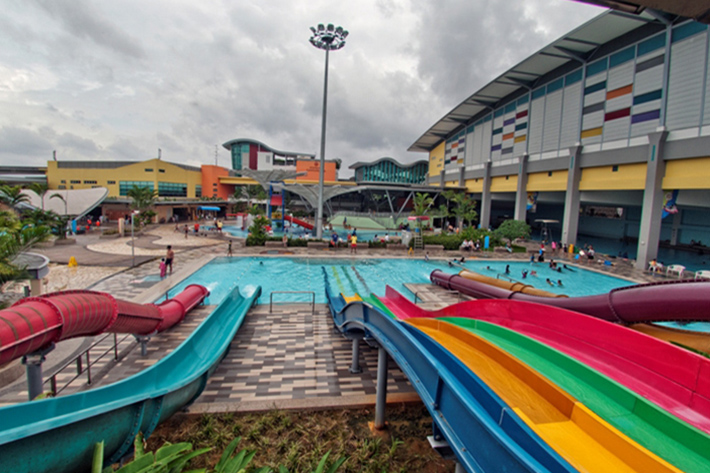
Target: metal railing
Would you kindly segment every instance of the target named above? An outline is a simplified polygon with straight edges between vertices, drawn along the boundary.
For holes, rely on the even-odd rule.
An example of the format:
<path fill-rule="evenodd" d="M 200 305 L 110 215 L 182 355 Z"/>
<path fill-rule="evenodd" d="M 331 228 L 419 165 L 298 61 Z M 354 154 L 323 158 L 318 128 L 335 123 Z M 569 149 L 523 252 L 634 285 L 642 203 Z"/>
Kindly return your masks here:
<path fill-rule="evenodd" d="M 93 343 L 81 353 L 55 370 L 43 383 L 43 385 L 49 383 L 52 394 L 56 396 L 86 372 L 87 378 L 87 385 L 91 385 L 92 381 L 91 376 L 91 367 L 93 366 L 107 355 L 113 351 L 113 361 L 118 361 L 118 345 L 131 336 L 130 334 L 125 335 L 119 341 L 117 333 L 107 334 Z M 76 375 L 58 389 L 57 386 L 57 376 L 72 364 L 76 364 Z M 89 352 L 110 337 L 113 337 L 113 345 L 109 347 L 92 359 Z"/>
<path fill-rule="evenodd" d="M 315 314 L 315 291 L 274 291 L 270 293 L 270 302 L 269 313 L 272 313 L 274 303 L 273 298 L 274 294 L 311 294 L 311 300 L 312 314 Z M 293 303 L 293 301 L 284 301 L 279 303 L 281 304 Z"/>
<path fill-rule="evenodd" d="M 458 302 L 464 301 L 462 297 L 463 295 L 460 291 L 452 290 L 445 290 L 445 292 L 451 295 L 456 295 Z M 414 304 L 417 304 L 418 300 L 422 300 L 420 301 L 424 303 L 428 302 L 423 299 L 423 298 L 419 297 L 418 292 L 414 292 Z"/>

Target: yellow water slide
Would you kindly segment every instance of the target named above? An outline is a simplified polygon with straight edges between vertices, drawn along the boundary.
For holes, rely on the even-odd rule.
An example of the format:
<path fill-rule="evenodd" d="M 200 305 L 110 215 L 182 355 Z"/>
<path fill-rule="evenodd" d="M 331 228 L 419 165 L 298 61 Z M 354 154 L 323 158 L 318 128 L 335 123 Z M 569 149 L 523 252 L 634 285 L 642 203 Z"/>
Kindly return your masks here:
<path fill-rule="evenodd" d="M 576 469 L 582 472 L 655 472 L 681 472 L 675 467 L 627 437 L 557 386 L 530 367 L 508 353 L 475 334 L 446 322 L 434 319 L 413 318 L 406 320 L 442 345 L 467 366 L 484 382 L 534 431 Z"/>
<path fill-rule="evenodd" d="M 458 275 L 467 279 L 497 287 L 514 292 L 519 292 L 536 296 L 545 297 L 568 297 L 567 295 L 555 294 L 518 282 L 499 279 L 487 276 L 467 270 L 462 270 Z"/>

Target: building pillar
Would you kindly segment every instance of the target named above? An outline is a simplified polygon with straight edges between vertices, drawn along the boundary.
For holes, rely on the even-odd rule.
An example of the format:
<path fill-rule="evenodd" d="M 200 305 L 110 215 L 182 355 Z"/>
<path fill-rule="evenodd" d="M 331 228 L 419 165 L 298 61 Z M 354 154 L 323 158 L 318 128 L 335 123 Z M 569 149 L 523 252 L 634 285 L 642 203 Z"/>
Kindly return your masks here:
<path fill-rule="evenodd" d="M 442 188 L 442 190 L 445 186 L 445 183 L 446 171 L 447 170 L 443 169 L 440 174 L 440 188 Z"/>
<path fill-rule="evenodd" d="M 679 237 L 679 232 L 682 220 L 682 210 L 680 210 L 675 214 L 673 215 L 672 228 L 670 243 L 673 246 L 677 245 Z"/>
<path fill-rule="evenodd" d="M 459 169 L 459 173 L 458 186 L 460 187 L 464 187 L 465 185 L 465 166 L 461 166 Z"/>
<path fill-rule="evenodd" d="M 481 201 L 480 224 L 479 223 L 480 228 L 485 229 L 490 228 L 491 206 L 491 170 L 492 164 L 490 160 L 485 163 L 484 171 L 482 195 Z"/>
<path fill-rule="evenodd" d="M 529 156 L 528 154 L 523 154 L 519 159 L 519 166 L 517 187 L 515 204 L 514 215 L 514 220 L 526 221 L 527 201 L 527 190 L 528 172 L 527 172 Z"/>
<path fill-rule="evenodd" d="M 564 215 L 562 225 L 562 235 L 561 242 L 564 244 L 576 244 L 578 230 L 580 203 L 580 192 L 579 188 L 581 176 L 580 158 L 581 156 L 582 146 L 579 144 L 570 148 L 570 161 L 568 169 L 568 179 L 565 197 Z"/>
<path fill-rule="evenodd" d="M 663 157 L 663 148 L 667 134 L 666 130 L 648 134 L 649 140 L 645 189 L 644 191 L 636 262 L 635 267 L 642 270 L 646 268 L 649 262 L 657 257 L 660 236 L 663 202 L 663 194 L 662 181 L 665 174 L 665 163 Z"/>

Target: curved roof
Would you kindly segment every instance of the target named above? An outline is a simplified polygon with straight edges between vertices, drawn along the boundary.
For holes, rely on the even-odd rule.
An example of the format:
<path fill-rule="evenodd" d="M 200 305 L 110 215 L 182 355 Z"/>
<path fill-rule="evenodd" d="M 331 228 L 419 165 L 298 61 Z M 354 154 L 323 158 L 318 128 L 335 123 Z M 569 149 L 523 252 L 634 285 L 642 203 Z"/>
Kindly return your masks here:
<path fill-rule="evenodd" d="M 255 144 L 275 154 L 282 156 L 296 157 L 301 156 L 305 156 L 315 158 L 315 154 L 309 153 L 292 152 L 284 151 L 277 150 L 257 140 L 244 138 L 240 138 L 224 142 L 222 146 L 226 149 L 231 151 L 232 146 L 239 144 Z"/>
<path fill-rule="evenodd" d="M 668 0 L 580 0 L 586 3 L 594 4 L 630 13 L 640 13 L 646 8 L 652 8 L 658 10 L 693 19 L 699 22 L 710 23 L 710 1 L 706 0 L 692 0 L 688 1 Z"/>
<path fill-rule="evenodd" d="M 615 10 L 607 11 L 571 31 L 514 66 L 487 84 L 454 108 L 438 121 L 408 148 L 410 152 L 428 152 L 457 130 L 472 122 L 474 118 L 483 117 L 508 101 L 518 97 L 558 76 L 551 73 L 559 69 L 568 72 L 587 62 L 603 56 L 612 51 L 606 43 L 642 27 L 648 28 L 650 34 L 665 28 L 663 21 L 672 21 L 665 14 L 647 8 L 637 15 Z"/>
<path fill-rule="evenodd" d="M 377 164 L 384 161 L 390 162 L 394 164 L 403 169 L 410 168 L 419 165 L 428 165 L 428 160 L 420 160 L 407 164 L 403 164 L 390 157 L 383 157 L 375 161 L 369 162 L 357 162 L 348 167 L 351 169 L 357 169 L 361 167 L 376 165 Z"/>
<path fill-rule="evenodd" d="M 80 217 L 89 212 L 102 203 L 108 195 L 108 189 L 104 187 L 95 187 L 97 188 L 69 190 L 60 190 L 52 189 L 48 190 L 44 196 L 44 209 L 52 211 L 60 215 L 69 215 L 75 217 Z M 31 205 L 36 208 L 42 208 L 42 199 L 32 191 L 28 190 L 24 190 L 21 192 L 29 197 Z M 51 198 L 56 194 L 62 198 Z"/>

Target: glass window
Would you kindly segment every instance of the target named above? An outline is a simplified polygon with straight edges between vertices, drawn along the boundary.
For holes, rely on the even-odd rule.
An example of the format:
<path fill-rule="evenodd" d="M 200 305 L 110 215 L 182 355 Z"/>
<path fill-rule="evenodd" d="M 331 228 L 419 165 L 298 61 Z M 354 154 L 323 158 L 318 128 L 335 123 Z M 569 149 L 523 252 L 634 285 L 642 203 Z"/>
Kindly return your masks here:
<path fill-rule="evenodd" d="M 182 183 L 158 182 L 158 196 L 187 197 L 187 184 Z"/>
<path fill-rule="evenodd" d="M 119 181 L 119 195 L 124 196 L 128 195 L 128 191 L 134 186 L 139 187 L 146 187 L 154 191 L 154 185 L 153 181 Z"/>

